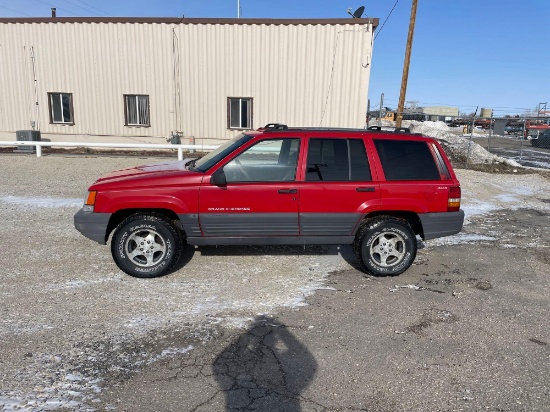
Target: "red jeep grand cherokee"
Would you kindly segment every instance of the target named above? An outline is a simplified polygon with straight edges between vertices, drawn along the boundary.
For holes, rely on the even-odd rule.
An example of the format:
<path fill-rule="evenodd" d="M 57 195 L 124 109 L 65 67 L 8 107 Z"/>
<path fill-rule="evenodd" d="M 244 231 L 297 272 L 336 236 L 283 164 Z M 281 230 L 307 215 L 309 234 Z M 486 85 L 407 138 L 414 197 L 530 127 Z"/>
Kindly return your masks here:
<path fill-rule="evenodd" d="M 75 226 L 84 236 L 105 245 L 112 231 L 111 252 L 118 267 L 130 275 L 138 277 L 156 277 L 174 271 L 185 245 L 352 244 L 360 267 L 367 273 L 374 275 L 396 275 L 405 271 L 416 258 L 417 236 L 425 240 L 459 233 L 463 225 L 464 213 L 460 208 L 461 189 L 445 152 L 436 140 L 399 129 L 394 132 L 367 130 L 289 128 L 283 125 L 272 125 L 261 130 L 243 133 L 202 158 L 116 171 L 100 178 L 90 187 L 84 206 L 74 217 Z"/>

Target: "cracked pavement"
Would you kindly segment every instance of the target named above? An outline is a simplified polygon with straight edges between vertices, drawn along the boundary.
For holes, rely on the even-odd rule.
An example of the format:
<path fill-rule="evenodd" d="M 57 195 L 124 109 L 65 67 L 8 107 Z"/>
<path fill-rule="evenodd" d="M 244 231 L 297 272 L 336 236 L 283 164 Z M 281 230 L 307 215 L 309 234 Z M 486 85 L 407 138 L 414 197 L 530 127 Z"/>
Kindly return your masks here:
<path fill-rule="evenodd" d="M 349 411 L 460 410 L 545 411 L 550 403 L 549 287 L 550 259 L 550 194 L 548 180 L 538 175 L 492 175 L 459 169 L 466 208 L 480 210 L 470 216 L 462 234 L 439 242 L 428 242 L 410 269 L 398 277 L 368 278 L 354 268 L 352 248 L 298 247 L 201 248 L 190 251 L 188 264 L 170 276 L 147 281 L 127 277 L 114 266 L 107 249 L 83 238 L 72 228 L 72 218 L 91 179 L 110 169 L 151 162 L 140 158 L 27 157 L 2 155 L 3 170 L 11 179 L 0 181 L 0 243 L 3 252 L 0 291 L 0 403 L 3 411 L 248 411 Z M 36 173 L 28 180 L 29 169 Z"/>
<path fill-rule="evenodd" d="M 308 306 L 277 311 L 273 316 L 258 316 L 244 331 L 220 330 L 215 340 L 197 344 L 190 352 L 145 368 L 131 378 L 111 386 L 103 395 L 103 405 L 126 411 L 325 411 L 497 410 L 508 411 L 544 411 L 550 403 L 550 345 L 548 304 L 550 249 L 550 233 L 540 229 L 550 227 L 550 214 L 524 210 L 503 210 L 493 216 L 489 226 L 473 220 L 466 230 L 471 233 L 497 235 L 496 230 L 507 234 L 502 239 L 449 246 L 444 245 L 420 250 L 418 259 L 411 269 L 399 277 L 381 278 L 364 277 L 352 268 L 329 275 L 327 288 L 308 298 Z M 539 247 L 533 249 L 530 238 L 522 234 L 536 230 Z"/>

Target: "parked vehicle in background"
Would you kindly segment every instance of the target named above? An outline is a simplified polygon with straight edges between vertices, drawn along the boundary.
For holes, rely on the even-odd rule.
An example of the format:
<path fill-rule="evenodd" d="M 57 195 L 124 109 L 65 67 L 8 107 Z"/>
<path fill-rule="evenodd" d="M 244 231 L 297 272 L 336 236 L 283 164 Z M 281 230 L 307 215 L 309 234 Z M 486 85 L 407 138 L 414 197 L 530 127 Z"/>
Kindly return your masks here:
<path fill-rule="evenodd" d="M 130 275 L 144 278 L 164 275 L 175 269 L 186 245 L 352 244 L 360 269 L 372 275 L 396 275 L 406 271 L 415 259 L 418 241 L 456 234 L 462 229 L 464 213 L 460 208 L 461 193 L 460 184 L 444 151 L 436 140 L 401 129 L 391 132 L 379 130 L 290 128 L 285 125 L 271 124 L 261 130 L 242 133 L 202 158 L 116 171 L 100 178 L 90 186 L 83 208 L 74 216 L 75 226 L 84 236 L 105 245 L 110 237 L 112 255 L 119 268 Z"/>
<path fill-rule="evenodd" d="M 543 120 L 545 121 L 539 120 L 527 120 L 526 126 L 525 137 L 533 137 L 538 136 L 543 132 L 550 130 L 550 125 L 548 120 Z"/>
<path fill-rule="evenodd" d="M 531 145 L 534 147 L 546 148 L 550 148 L 550 129 L 547 129 L 541 132 L 540 132 L 535 136 L 531 136 Z"/>
<path fill-rule="evenodd" d="M 550 120 L 544 119 L 534 120 L 536 119 L 529 119 L 523 120 L 512 120 L 508 122 L 504 130 L 509 134 L 520 136 L 523 135 L 525 139 L 529 137 L 538 136 L 542 132 L 546 130 L 550 129 Z"/>

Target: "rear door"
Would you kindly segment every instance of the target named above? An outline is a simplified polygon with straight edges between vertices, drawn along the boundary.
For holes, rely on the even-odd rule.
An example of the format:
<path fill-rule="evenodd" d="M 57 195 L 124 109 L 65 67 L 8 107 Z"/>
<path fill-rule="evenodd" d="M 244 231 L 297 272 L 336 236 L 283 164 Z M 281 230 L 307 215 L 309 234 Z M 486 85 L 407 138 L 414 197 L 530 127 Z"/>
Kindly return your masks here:
<path fill-rule="evenodd" d="M 296 181 L 297 166 L 300 147 L 300 136 L 268 138 L 252 142 L 237 155 L 223 162 L 221 166 L 227 179 L 227 184 L 222 186 L 212 185 L 208 177 L 204 179 L 199 196 L 199 218 L 203 236 L 208 237 L 254 237 L 267 238 L 281 236 L 299 236 L 298 213 L 298 185 Z"/>
<path fill-rule="evenodd" d="M 366 209 L 377 206 L 380 198 L 379 185 L 373 181 L 369 157 L 362 137 L 350 138 L 318 136 L 313 135 L 307 139 L 307 156 L 303 179 L 300 188 L 300 235 L 305 236 L 346 236 L 353 235 L 354 230 Z"/>
<path fill-rule="evenodd" d="M 385 181 L 381 187 L 381 194 L 384 200 L 385 207 L 389 210 L 399 210 L 412 211 L 417 213 L 438 212 L 447 212 L 450 187 L 458 186 L 458 182 L 453 178 L 435 144 L 424 138 L 406 138 L 397 139 L 389 137 L 383 138 L 373 138 L 373 143 L 376 149 Z"/>

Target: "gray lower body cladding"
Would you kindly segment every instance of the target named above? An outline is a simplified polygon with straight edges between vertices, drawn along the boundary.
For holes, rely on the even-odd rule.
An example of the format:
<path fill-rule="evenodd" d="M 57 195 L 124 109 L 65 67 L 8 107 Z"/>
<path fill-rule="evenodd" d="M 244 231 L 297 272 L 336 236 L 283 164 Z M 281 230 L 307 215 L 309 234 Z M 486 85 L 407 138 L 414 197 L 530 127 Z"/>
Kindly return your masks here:
<path fill-rule="evenodd" d="M 299 236 L 313 238 L 317 236 L 352 236 L 357 225 L 361 218 L 361 214 L 351 213 L 295 213 L 206 213 L 200 215 L 200 225 L 198 215 L 179 215 L 181 223 L 189 237 L 199 237 L 201 227 L 205 237 L 272 237 Z"/>
<path fill-rule="evenodd" d="M 356 213 L 300 213 L 300 236 L 346 236 L 355 235 L 355 230 L 359 221 L 360 221 L 363 215 Z"/>
<path fill-rule="evenodd" d="M 212 237 L 208 238 L 198 237 L 188 237 L 187 240 L 188 244 L 200 246 L 213 245 L 211 246 L 222 245 L 332 245 L 352 244 L 355 238 L 354 236 L 322 236 L 308 237 L 304 236 L 284 237 L 276 237 Z"/>
<path fill-rule="evenodd" d="M 460 210 L 457 212 L 429 213 L 419 215 L 422 224 L 424 235 L 424 240 L 428 240 L 456 234 L 462 230 L 464 219 L 464 210 Z"/>
<path fill-rule="evenodd" d="M 205 213 L 200 215 L 200 226 L 205 237 L 238 237 L 242 236 L 249 237 L 295 236 L 299 235 L 299 229 L 298 212 L 294 213 Z"/>
<path fill-rule="evenodd" d="M 324 213 L 259 213 L 257 214 L 204 214 L 200 216 L 196 214 L 179 214 L 181 224 L 187 235 L 188 243 L 198 245 L 213 245 L 252 244 L 256 245 L 279 244 L 349 244 L 353 242 L 357 225 L 361 218 L 361 214 L 339 213 L 332 214 Z M 420 214 L 425 240 L 452 235 L 461 232 L 464 220 L 464 211 Z M 74 227 L 86 237 L 101 244 L 106 244 L 108 224 L 112 214 L 108 213 L 96 213 L 81 209 L 74 216 Z"/>
<path fill-rule="evenodd" d="M 228 213 L 226 214 L 201 214 L 199 227 L 199 217 L 195 215 L 179 215 L 182 225 L 186 231 L 188 244 L 196 245 L 255 245 L 328 244 L 351 244 L 354 240 L 354 231 L 361 216 L 360 214 L 344 213 L 244 213 Z M 204 238 L 200 232 L 201 226 L 204 233 Z"/>
<path fill-rule="evenodd" d="M 113 214 L 109 213 L 95 213 L 91 211 L 85 211 L 84 209 L 80 209 L 74 216 L 74 226 L 84 236 L 101 244 L 106 244 L 106 239 L 107 229 L 110 218 Z"/>

